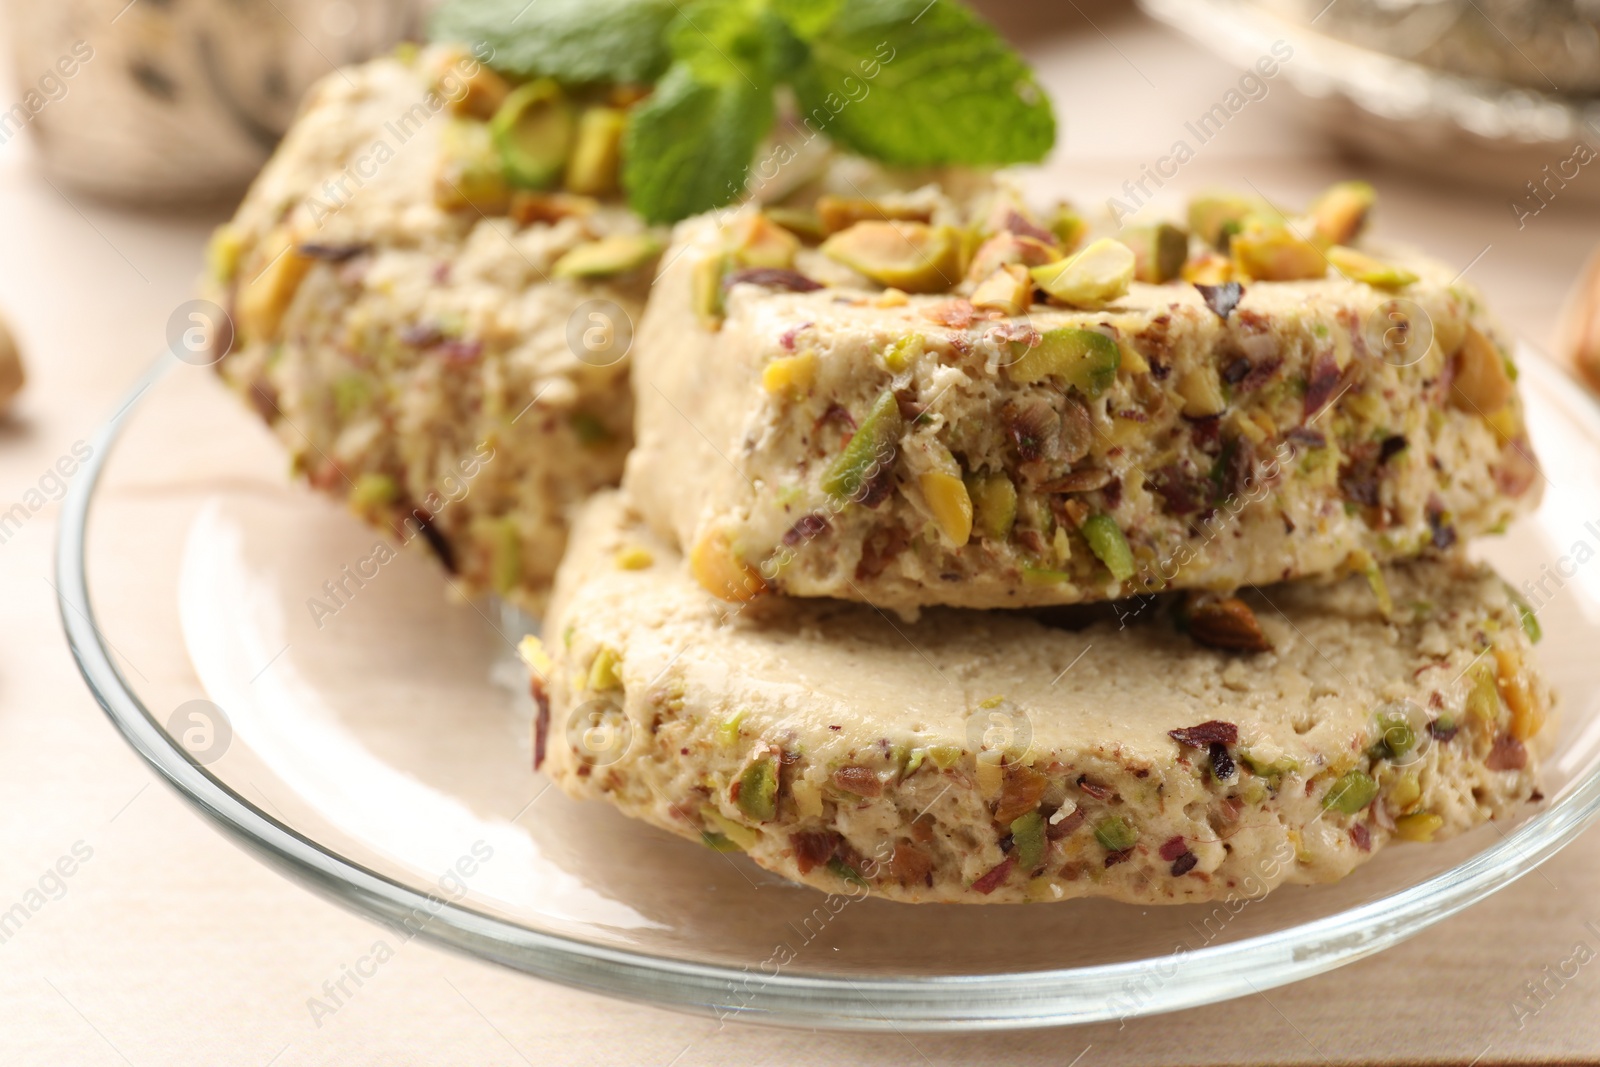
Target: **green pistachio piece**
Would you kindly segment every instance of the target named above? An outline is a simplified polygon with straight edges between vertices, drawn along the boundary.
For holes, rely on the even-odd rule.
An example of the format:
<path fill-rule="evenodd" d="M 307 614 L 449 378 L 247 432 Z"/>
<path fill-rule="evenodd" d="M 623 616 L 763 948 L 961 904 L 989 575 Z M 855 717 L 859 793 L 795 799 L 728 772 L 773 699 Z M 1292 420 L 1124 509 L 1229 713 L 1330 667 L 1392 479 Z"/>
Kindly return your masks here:
<path fill-rule="evenodd" d="M 569 278 L 593 278 L 619 274 L 638 269 L 649 263 L 661 250 L 661 241 L 650 232 L 614 235 L 576 246 L 556 261 L 551 270 L 556 277 Z"/>
<path fill-rule="evenodd" d="M 568 416 L 568 423 L 578 438 L 580 444 L 586 447 L 593 447 L 609 443 L 614 439 L 612 434 L 598 418 L 589 413 L 578 411 Z"/>
<path fill-rule="evenodd" d="M 1188 231 L 1164 222 L 1157 225 L 1133 228 L 1123 235 L 1122 240 L 1133 250 L 1136 262 L 1135 279 L 1156 285 L 1177 279 L 1188 257 L 1189 245 Z"/>
<path fill-rule="evenodd" d="M 554 187 L 566 164 L 573 139 L 574 125 L 572 110 L 558 84 L 550 78 L 540 78 L 522 85 L 511 93 L 496 112 L 489 125 L 508 181 L 515 186 L 540 189 Z"/>
<path fill-rule="evenodd" d="M 592 661 L 587 681 L 588 689 L 598 692 L 620 689 L 624 686 L 620 672 L 621 660 L 616 651 L 607 646 L 601 648 Z"/>
<path fill-rule="evenodd" d="M 933 745 L 928 750 L 928 755 L 940 770 L 948 770 L 960 763 L 964 754 L 964 750 L 958 746 L 950 745 Z"/>
<path fill-rule="evenodd" d="M 1335 246 L 1326 253 L 1328 261 L 1345 277 L 1377 288 L 1398 289 L 1416 282 L 1419 276 L 1412 272 L 1385 262 L 1362 252 L 1342 246 Z"/>
<path fill-rule="evenodd" d="M 870 220 L 857 223 L 829 237 L 820 247 L 823 253 L 881 284 L 910 292 L 936 292 L 948 289 L 961 278 L 961 244 L 959 236 L 953 228 L 912 221 L 880 221 Z"/>
<path fill-rule="evenodd" d="M 1087 231 L 1087 223 L 1072 207 L 1063 204 L 1058 209 L 1051 223 L 1050 229 L 1059 242 L 1063 253 L 1070 253 L 1077 249 Z"/>
<path fill-rule="evenodd" d="M 1323 278 L 1326 273 L 1328 261 L 1321 249 L 1284 224 L 1260 224 L 1254 222 L 1232 236 L 1230 247 L 1235 273 L 1242 278 L 1266 281 L 1286 281 Z"/>
<path fill-rule="evenodd" d="M 1375 799 L 1380 788 L 1372 777 L 1362 771 L 1351 771 L 1340 778 L 1323 799 L 1324 808 L 1336 810 L 1349 815 L 1356 815 Z"/>
<path fill-rule="evenodd" d="M 504 517 L 495 521 L 491 542 L 491 587 L 502 596 L 508 593 L 520 583 L 522 575 L 521 548 L 521 537 L 515 518 Z"/>
<path fill-rule="evenodd" d="M 1098 331 L 1073 327 L 1064 327 L 1045 332 L 1036 346 L 1024 349 L 1020 343 L 1014 343 L 1023 354 L 1007 368 L 1008 377 L 1014 382 L 1030 384 L 1054 375 L 1091 398 L 1097 397 L 1114 382 L 1121 362 L 1121 352 L 1115 341 Z"/>
<path fill-rule="evenodd" d="M 1229 251 L 1231 236 L 1243 229 L 1247 220 L 1254 218 L 1276 221 L 1282 217 L 1265 199 L 1254 196 L 1244 196 L 1222 192 L 1213 192 L 1197 196 L 1190 201 L 1187 214 L 1189 230 L 1223 253 Z"/>
<path fill-rule="evenodd" d="M 925 338 L 919 334 L 910 334 L 894 340 L 885 348 L 883 359 L 885 367 L 895 374 L 901 373 L 922 356 L 925 350 Z"/>
<path fill-rule="evenodd" d="M 721 851 L 745 851 L 760 841 L 760 832 L 728 818 L 715 808 L 708 805 L 702 808 L 700 812 L 703 824 L 711 829 L 702 831 L 702 838 L 709 846 Z"/>
<path fill-rule="evenodd" d="M 839 859 L 835 858 L 829 860 L 826 866 L 829 871 L 846 882 L 865 888 L 869 884 L 857 870 Z"/>
<path fill-rule="evenodd" d="M 1377 739 L 1369 751 L 1375 758 L 1397 760 L 1402 759 L 1416 747 L 1418 739 L 1403 704 L 1381 706 L 1375 717 Z"/>
<path fill-rule="evenodd" d="M 1043 862 L 1047 843 L 1045 819 L 1038 811 L 1026 814 L 1011 822 L 1010 828 L 1018 869 L 1027 874 L 1037 870 Z"/>
<path fill-rule="evenodd" d="M 726 253 L 707 256 L 694 264 L 691 281 L 693 310 L 701 323 L 709 329 L 718 329 L 726 311 L 722 279 L 732 267 L 732 256 Z"/>
<path fill-rule="evenodd" d="M 1102 818 L 1095 824 L 1094 831 L 1095 837 L 1103 847 L 1112 852 L 1120 852 L 1132 847 L 1137 841 L 1137 832 L 1128 820 L 1120 815 L 1112 814 Z"/>
<path fill-rule="evenodd" d="M 358 476 L 349 497 L 349 504 L 359 512 L 369 512 L 393 503 L 399 499 L 400 491 L 399 486 L 394 478 L 386 474 L 369 472 Z"/>
<path fill-rule="evenodd" d="M 1015 523 L 1018 508 L 1016 488 L 1007 475 L 999 472 L 968 473 L 964 479 L 974 510 L 974 528 L 987 540 L 1001 544 L 1007 540 Z"/>
<path fill-rule="evenodd" d="M 510 192 L 503 166 L 488 125 L 480 121 L 452 118 L 441 131 L 440 154 L 434 181 L 434 201 L 445 210 L 475 209 L 489 215 L 503 214 L 508 208 Z"/>
<path fill-rule="evenodd" d="M 821 488 L 836 500 L 857 500 L 865 490 L 869 491 L 876 475 L 894 461 L 897 444 L 903 428 L 903 421 L 893 391 L 886 389 L 877 399 L 855 433 L 838 456 L 823 474 Z"/>
<path fill-rule="evenodd" d="M 1118 581 L 1125 581 L 1132 577 L 1135 569 L 1132 552 L 1121 529 L 1112 517 L 1103 513 L 1096 513 L 1085 520 L 1080 530 L 1094 553 Z"/>
<path fill-rule="evenodd" d="M 1542 627 L 1534 609 L 1520 593 L 1506 583 L 1505 589 L 1509 597 L 1518 610 L 1522 627 L 1526 635 L 1532 643 L 1537 644 L 1542 638 Z"/>
<path fill-rule="evenodd" d="M 1036 284 L 1053 299 L 1072 306 L 1093 309 L 1101 307 L 1125 295 L 1134 276 L 1136 261 L 1134 253 L 1125 245 L 1110 238 L 1101 238 L 1074 255 L 1063 260 L 1031 268 L 1030 274 Z"/>
<path fill-rule="evenodd" d="M 765 215 L 773 222 L 806 241 L 813 243 L 820 242 L 827 235 L 821 220 L 815 212 L 774 205 L 763 209 Z"/>
<path fill-rule="evenodd" d="M 1330 244 L 1345 245 L 1359 235 L 1375 202 L 1375 189 L 1366 181 L 1347 181 L 1335 184 L 1321 194 L 1312 204 L 1310 213 L 1317 235 Z"/>
<path fill-rule="evenodd" d="M 737 804 L 746 815 L 757 821 L 768 821 L 775 817 L 778 785 L 778 769 L 776 759 L 769 757 L 752 762 L 741 775 Z"/>
<path fill-rule="evenodd" d="M 626 126 L 627 116 L 623 110 L 610 107 L 592 107 L 585 110 L 578 119 L 575 142 L 566 169 L 564 184 L 569 192 L 596 197 L 612 194 L 617 190 L 622 136 Z"/>

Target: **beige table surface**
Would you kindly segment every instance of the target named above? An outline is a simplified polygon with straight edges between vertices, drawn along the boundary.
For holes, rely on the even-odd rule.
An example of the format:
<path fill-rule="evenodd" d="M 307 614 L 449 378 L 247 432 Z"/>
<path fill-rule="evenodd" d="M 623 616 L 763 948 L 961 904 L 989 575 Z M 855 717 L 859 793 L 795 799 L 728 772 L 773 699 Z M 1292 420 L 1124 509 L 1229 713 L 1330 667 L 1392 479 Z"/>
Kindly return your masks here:
<path fill-rule="evenodd" d="M 1539 1014 L 1518 1026 L 1513 1008 L 1528 981 L 1570 955 L 1600 909 L 1600 829 L 1506 891 L 1391 951 L 1316 979 L 1229 1004 L 1115 1026 L 985 1036 L 833 1035 L 725 1025 L 566 990 L 415 943 L 397 957 L 344 1009 L 318 1027 L 305 1006 L 325 978 L 372 945 L 378 929 L 272 873 L 217 834 L 153 777 L 106 722 L 77 675 L 61 637 L 49 576 L 57 509 L 52 504 L 0 548 L 0 909 L 10 908 L 73 846 L 93 855 L 0 951 L 0 1065 L 25 1065 L 588 1064 L 800 1064 L 972 1063 L 1081 1064 L 1600 1061 L 1600 966 L 1582 970 Z M 0 422 L 0 508 L 19 498 L 74 441 L 88 436 L 158 349 L 169 312 L 187 296 L 211 218 L 143 216 L 96 204 L 44 181 L 24 139 L 0 146 L 0 302 L 29 354 L 33 380 L 13 420 Z M 1239 74 L 1129 13 L 1090 8 L 1095 26 L 1070 1 L 1047 27 L 1022 4 L 1007 26 L 1027 43 L 1057 101 L 1067 132 L 1053 170 L 1083 201 L 1105 197 L 1169 147 L 1185 119 L 1218 99 Z M 1512 327 L 1536 343 L 1549 343 L 1560 299 L 1600 231 L 1600 211 L 1560 199 L 1519 233 L 1507 202 L 1512 193 L 1442 191 L 1374 167 L 1386 232 L 1425 243 L 1471 271 Z M 1353 168 L 1301 127 L 1282 84 L 1245 110 L 1184 169 L 1182 184 L 1248 179 L 1292 201 Z"/>

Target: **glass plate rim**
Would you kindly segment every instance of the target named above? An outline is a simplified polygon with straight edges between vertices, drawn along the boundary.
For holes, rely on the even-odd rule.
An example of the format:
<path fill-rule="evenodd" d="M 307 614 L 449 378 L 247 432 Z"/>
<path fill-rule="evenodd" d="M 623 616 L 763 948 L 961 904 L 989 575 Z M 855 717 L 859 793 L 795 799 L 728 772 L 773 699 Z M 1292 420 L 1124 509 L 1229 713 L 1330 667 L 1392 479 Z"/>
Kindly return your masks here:
<path fill-rule="evenodd" d="M 146 392 L 181 362 L 170 351 L 158 358 L 92 439 L 93 452 L 63 501 L 56 546 L 56 593 L 63 629 L 79 672 L 102 709 L 130 746 L 169 786 L 228 836 L 270 866 L 363 917 L 394 928 L 425 913 L 421 934 L 433 943 L 546 980 L 596 993 L 694 1013 L 785 1026 L 850 1030 L 985 1031 L 1104 1022 L 1199 1007 L 1308 978 L 1388 948 L 1463 910 L 1528 873 L 1566 845 L 1600 815 L 1600 767 L 1575 782 L 1567 795 L 1461 863 L 1403 891 L 1282 931 L 1169 956 L 1076 968 L 1004 974 L 856 978 L 822 975 L 754 975 L 748 970 L 627 951 L 533 930 L 409 888 L 301 835 L 231 790 L 172 741 L 120 671 L 96 622 L 86 576 L 87 527 L 95 490 L 120 432 Z M 1557 396 L 1577 397 L 1567 412 L 1600 439 L 1600 410 L 1571 375 L 1526 344 L 1519 344 L 1520 367 Z M 1156 975 L 1164 963 L 1175 971 L 1131 1009 L 1122 994 Z"/>

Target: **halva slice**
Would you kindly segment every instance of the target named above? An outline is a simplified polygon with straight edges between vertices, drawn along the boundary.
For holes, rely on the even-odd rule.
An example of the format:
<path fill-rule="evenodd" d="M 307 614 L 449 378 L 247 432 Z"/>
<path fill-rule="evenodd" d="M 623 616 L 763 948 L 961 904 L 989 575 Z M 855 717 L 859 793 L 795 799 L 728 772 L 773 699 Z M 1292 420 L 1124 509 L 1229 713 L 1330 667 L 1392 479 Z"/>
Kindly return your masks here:
<path fill-rule="evenodd" d="M 574 797 L 604 799 L 630 815 L 719 849 L 742 851 L 766 869 L 831 892 L 862 883 L 884 898 L 913 902 L 1001 903 L 1101 896 L 1143 904 L 1221 899 L 1249 887 L 1338 880 L 1393 840 L 1430 842 L 1513 812 L 1535 795 L 1536 767 L 1552 704 L 1517 603 L 1491 571 L 1454 555 L 1382 568 L 1374 578 L 1273 586 L 1234 597 L 1172 596 L 1101 608 L 1051 609 L 1052 614 L 931 609 L 910 625 L 861 604 L 775 597 L 737 606 L 713 598 L 688 574 L 685 561 L 610 493 L 587 506 L 556 584 L 544 640 L 525 643 L 536 699 L 535 760 Z"/>
<path fill-rule="evenodd" d="M 596 489 L 617 482 L 633 435 L 626 359 L 664 233 L 647 230 L 616 198 L 616 133 L 632 96 L 600 88 L 572 94 L 545 80 L 515 88 L 464 50 L 438 46 L 336 71 L 314 87 L 295 125 L 213 244 L 207 291 L 232 317 L 237 337 L 220 369 L 283 438 L 298 472 L 379 524 L 435 551 L 465 593 L 494 590 L 536 607 L 565 543 L 567 509 Z"/>
<path fill-rule="evenodd" d="M 1370 198 L 1340 185 L 1297 222 L 1252 202 L 1197 198 L 1191 231 L 1166 223 L 1087 241 L 1078 219 L 1029 217 L 1018 204 L 960 219 L 867 217 L 796 253 L 785 270 L 748 270 L 736 260 L 745 235 L 771 223 L 756 212 L 681 223 L 641 327 L 635 362 L 638 442 L 624 482 L 645 518 L 684 547 L 705 585 L 728 600 L 769 592 L 854 599 L 912 616 L 921 605 L 1000 607 L 1104 600 L 1164 589 L 1217 589 L 1365 570 L 1500 529 L 1541 495 L 1507 342 L 1456 270 L 1428 260 L 1351 247 Z"/>

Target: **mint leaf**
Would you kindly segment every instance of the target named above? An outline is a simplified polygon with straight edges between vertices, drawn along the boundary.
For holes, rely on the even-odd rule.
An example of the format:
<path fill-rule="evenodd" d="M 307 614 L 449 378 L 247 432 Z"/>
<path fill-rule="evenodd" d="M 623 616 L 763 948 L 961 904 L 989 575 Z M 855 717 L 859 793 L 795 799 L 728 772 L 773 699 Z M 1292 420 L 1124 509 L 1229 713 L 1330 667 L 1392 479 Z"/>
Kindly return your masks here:
<path fill-rule="evenodd" d="M 1025 64 L 988 25 L 953 0 L 850 0 L 832 24 L 810 38 L 810 57 L 792 77 L 804 117 L 842 148 L 896 165 L 1003 164 L 1038 161 L 1051 149 L 1056 131 L 1050 103 Z"/>
<path fill-rule="evenodd" d="M 494 50 L 489 66 L 520 77 L 549 76 L 569 86 L 601 82 L 648 84 L 660 77 L 670 63 L 666 30 L 679 11 L 673 0 L 445 0 L 429 21 L 429 40 L 458 42 L 473 45 L 484 42 Z"/>
<path fill-rule="evenodd" d="M 701 0 L 684 7 L 667 31 L 670 51 L 675 60 L 687 63 L 698 80 L 709 85 L 720 85 L 735 79 L 743 79 L 754 88 L 772 91 L 773 73 L 779 65 L 779 52 L 784 50 L 783 27 L 749 0 Z"/>
<path fill-rule="evenodd" d="M 800 39 L 811 39 L 828 27 L 833 21 L 844 4 L 844 0 L 769 0 L 769 9 L 774 15 L 783 20 Z"/>
<path fill-rule="evenodd" d="M 771 84 L 761 85 L 733 75 L 714 85 L 700 79 L 687 61 L 674 62 L 651 96 L 632 111 L 623 144 L 623 183 L 628 192 L 630 207 L 649 223 L 672 222 L 728 203 L 743 195 L 745 178 L 760 143 L 775 122 Z"/>

